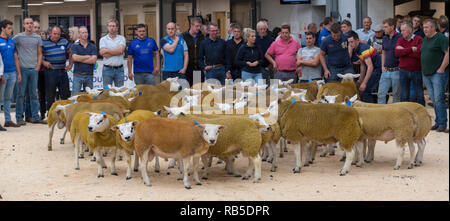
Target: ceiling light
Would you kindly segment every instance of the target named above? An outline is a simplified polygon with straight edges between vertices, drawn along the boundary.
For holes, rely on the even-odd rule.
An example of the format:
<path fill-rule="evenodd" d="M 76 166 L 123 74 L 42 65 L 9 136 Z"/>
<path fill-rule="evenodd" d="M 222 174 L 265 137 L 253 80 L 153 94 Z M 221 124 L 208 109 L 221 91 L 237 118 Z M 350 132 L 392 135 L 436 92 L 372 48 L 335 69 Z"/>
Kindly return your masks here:
<path fill-rule="evenodd" d="M 40 3 L 29 3 L 28 6 L 41 6 L 44 4 Z"/>
<path fill-rule="evenodd" d="M 44 5 L 58 4 L 62 4 L 65 2 L 61 1 L 55 1 L 53 2 L 43 2 Z"/>
<path fill-rule="evenodd" d="M 8 5 L 9 8 L 21 8 L 21 5 Z"/>

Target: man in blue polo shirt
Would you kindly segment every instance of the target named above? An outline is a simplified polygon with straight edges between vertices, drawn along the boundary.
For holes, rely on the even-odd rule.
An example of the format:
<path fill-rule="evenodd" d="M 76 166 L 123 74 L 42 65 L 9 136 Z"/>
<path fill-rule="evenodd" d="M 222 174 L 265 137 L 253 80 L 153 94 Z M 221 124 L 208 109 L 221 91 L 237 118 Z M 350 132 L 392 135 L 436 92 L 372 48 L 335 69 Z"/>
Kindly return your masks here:
<path fill-rule="evenodd" d="M 84 92 L 87 87 L 93 88 L 93 72 L 94 66 L 97 60 L 97 49 L 95 45 L 91 43 L 88 39 L 88 31 L 86 27 L 79 27 L 79 41 L 74 42 L 71 47 L 71 55 L 74 62 L 72 95 L 75 95 L 80 92 L 83 87 Z"/>
<path fill-rule="evenodd" d="M 12 122 L 10 112 L 10 108 L 13 95 L 14 86 L 16 82 L 21 82 L 21 72 L 15 42 L 11 38 L 13 30 L 13 23 L 8 20 L 4 20 L 0 22 L 0 52 L 2 60 L 3 66 L 3 76 L 4 82 L 3 93 L 0 94 L 3 94 L 3 103 L 4 107 L 5 127 L 18 127 L 20 126 Z"/>
<path fill-rule="evenodd" d="M 323 22 L 323 28 L 319 35 L 318 39 L 318 43 L 319 47 L 320 47 L 323 40 L 327 37 L 331 35 L 330 29 L 333 24 L 334 23 L 333 18 L 329 17 L 325 17 L 324 21 Z"/>
<path fill-rule="evenodd" d="M 360 84 L 359 90 L 361 93 L 361 97 L 362 101 L 370 103 L 377 103 L 376 96 L 372 95 L 372 94 L 378 85 L 379 77 L 381 73 L 381 58 L 380 54 L 376 52 L 374 48 L 368 44 L 360 42 L 358 34 L 354 31 L 350 31 L 347 36 L 349 45 L 349 52 L 351 52 L 352 60 L 354 62 L 360 60 L 360 76 L 359 80 Z"/>
<path fill-rule="evenodd" d="M 51 29 L 50 36 L 48 39 L 43 41 L 43 58 L 44 56 L 43 64 L 45 68 L 45 79 L 47 111 L 51 106 L 54 102 L 56 97 L 56 89 L 58 89 L 61 99 L 66 99 L 70 96 L 69 81 L 67 73 L 72 67 L 72 60 L 71 58 L 69 64 L 66 68 L 66 54 L 70 54 L 69 42 L 65 38 L 61 38 L 61 33 L 62 29 L 58 26 L 53 26 Z"/>
<path fill-rule="evenodd" d="M 161 40 L 160 46 L 164 56 L 163 79 L 164 81 L 168 78 L 173 78 L 177 77 L 182 79 L 186 79 L 185 75 L 187 68 L 189 60 L 188 49 L 187 45 L 183 38 L 182 38 L 176 34 L 176 23 L 171 22 L 166 25 L 166 31 L 168 35 Z"/>
<path fill-rule="evenodd" d="M 336 23 L 331 26 L 331 36 L 326 37 L 321 44 L 320 61 L 324 70 L 324 76 L 327 82 L 334 82 L 339 81 L 337 74 L 341 74 L 354 73 L 354 70 L 349 55 L 347 38 L 341 32 L 341 24 Z"/>
<path fill-rule="evenodd" d="M 205 73 L 206 80 L 211 79 L 215 79 L 219 81 L 223 85 L 225 84 L 226 72 L 226 67 L 227 63 L 226 58 L 226 42 L 218 36 L 219 32 L 218 24 L 213 23 L 208 23 L 208 30 L 209 36 L 202 42 L 200 46 L 199 57 L 199 65 Z"/>
<path fill-rule="evenodd" d="M 130 80 L 134 80 L 137 85 L 142 84 L 150 84 L 154 85 L 154 74 L 158 74 L 160 67 L 160 58 L 158 54 L 158 48 L 154 39 L 147 37 L 146 30 L 146 26 L 143 24 L 139 24 L 136 30 L 137 38 L 130 42 L 128 48 L 128 76 Z M 153 67 L 153 58 L 156 57 L 156 68 Z"/>

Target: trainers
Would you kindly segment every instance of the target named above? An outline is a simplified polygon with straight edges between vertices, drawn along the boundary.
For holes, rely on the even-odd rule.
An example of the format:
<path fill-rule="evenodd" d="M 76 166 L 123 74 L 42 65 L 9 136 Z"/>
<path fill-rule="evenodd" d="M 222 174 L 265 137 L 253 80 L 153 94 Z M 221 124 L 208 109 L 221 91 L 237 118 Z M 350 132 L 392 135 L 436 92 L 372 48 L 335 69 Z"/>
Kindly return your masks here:
<path fill-rule="evenodd" d="M 449 133 L 449 130 L 442 126 L 439 126 L 436 130 L 436 132 L 440 132 Z"/>
<path fill-rule="evenodd" d="M 0 125 L 0 131 L 7 131 L 7 130 Z"/>
<path fill-rule="evenodd" d="M 435 125 L 431 127 L 431 130 L 437 130 L 439 127 L 439 125 L 435 124 Z"/>
<path fill-rule="evenodd" d="M 17 125 L 22 126 L 26 125 L 26 122 L 22 120 L 18 120 L 20 121 L 17 121 Z"/>
<path fill-rule="evenodd" d="M 32 121 L 33 121 L 31 117 L 30 117 L 26 119 L 26 122 L 32 123 Z"/>
<path fill-rule="evenodd" d="M 20 126 L 16 124 L 11 121 L 7 121 L 9 122 L 5 122 L 4 127 L 17 127 L 15 128 L 19 127 L 20 127 Z"/>
<path fill-rule="evenodd" d="M 35 124 L 47 124 L 47 121 L 43 120 L 34 120 L 30 123 Z"/>

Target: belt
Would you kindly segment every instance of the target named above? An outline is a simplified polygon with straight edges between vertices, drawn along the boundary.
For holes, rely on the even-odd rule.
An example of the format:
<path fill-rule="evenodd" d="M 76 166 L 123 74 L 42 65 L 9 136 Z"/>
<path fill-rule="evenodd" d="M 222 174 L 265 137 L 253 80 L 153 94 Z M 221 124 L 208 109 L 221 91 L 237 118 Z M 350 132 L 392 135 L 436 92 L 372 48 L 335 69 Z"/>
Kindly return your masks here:
<path fill-rule="evenodd" d="M 401 69 L 398 67 L 394 67 L 396 68 L 387 68 L 385 69 L 389 72 L 393 72 L 398 71 Z"/>
<path fill-rule="evenodd" d="M 214 68 L 219 67 L 221 66 L 224 66 L 224 64 L 216 64 L 211 66 Z"/>
<path fill-rule="evenodd" d="M 106 67 L 113 69 L 118 69 L 123 67 L 123 65 L 117 66 L 103 65 Z"/>
<path fill-rule="evenodd" d="M 80 75 L 92 75 L 89 73 L 74 73 L 75 76 Z"/>
<path fill-rule="evenodd" d="M 296 72 L 296 70 L 278 70 L 281 72 Z"/>

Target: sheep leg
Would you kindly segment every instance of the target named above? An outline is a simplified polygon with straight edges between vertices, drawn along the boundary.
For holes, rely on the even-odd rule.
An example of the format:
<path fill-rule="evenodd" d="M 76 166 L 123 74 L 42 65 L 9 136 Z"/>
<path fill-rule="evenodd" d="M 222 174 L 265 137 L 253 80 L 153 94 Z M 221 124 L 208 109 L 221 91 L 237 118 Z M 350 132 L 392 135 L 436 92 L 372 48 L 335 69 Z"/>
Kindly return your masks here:
<path fill-rule="evenodd" d="M 313 145 L 311 153 L 311 160 L 310 164 L 313 164 L 314 162 L 317 150 L 317 145 L 318 147 L 317 143 L 313 143 Z"/>
<path fill-rule="evenodd" d="M 125 152 L 125 156 L 127 164 L 127 167 L 126 180 L 128 180 L 132 178 L 131 175 L 131 157 L 130 152 L 126 151 Z"/>
<path fill-rule="evenodd" d="M 182 175 L 184 166 L 183 163 L 184 161 L 180 158 L 178 160 L 178 168 L 180 173 L 181 173 Z"/>
<path fill-rule="evenodd" d="M 358 167 L 362 167 L 362 165 L 364 157 L 365 146 L 366 142 L 364 142 L 358 141 L 356 144 L 357 157 L 356 158 L 356 166 Z"/>
<path fill-rule="evenodd" d="M 65 130 L 61 138 L 60 139 L 60 144 L 64 144 L 65 142 L 65 137 L 68 131 L 66 127 Z"/>
<path fill-rule="evenodd" d="M 268 157 L 267 161 L 268 163 L 272 163 L 274 159 L 274 153 L 272 148 L 271 147 L 271 142 L 273 141 L 269 141 L 266 145 L 266 148 L 268 153 Z"/>
<path fill-rule="evenodd" d="M 374 150 L 376 142 L 376 140 L 370 139 L 368 141 L 368 149 L 367 153 L 365 157 L 365 162 L 368 163 L 372 162 L 374 158 Z"/>
<path fill-rule="evenodd" d="M 413 169 L 414 165 L 415 150 L 415 146 L 412 140 L 409 140 L 408 143 L 410 154 L 410 159 L 408 169 Z"/>
<path fill-rule="evenodd" d="M 208 159 L 207 166 L 209 167 L 213 166 L 212 165 L 213 156 L 209 156 Z"/>
<path fill-rule="evenodd" d="M 51 127 L 49 131 L 49 140 L 48 147 L 48 151 L 52 151 L 52 139 L 54 131 L 54 129 L 56 125 L 56 123 L 53 123 L 51 126 Z"/>
<path fill-rule="evenodd" d="M 400 167 L 402 163 L 404 152 L 405 148 L 397 142 L 397 159 L 396 164 L 394 168 L 394 170 L 399 170 Z"/>
<path fill-rule="evenodd" d="M 103 149 L 102 151 L 102 155 L 103 157 L 107 157 L 108 152 L 107 149 Z"/>
<path fill-rule="evenodd" d="M 363 157 L 366 157 L 367 154 L 366 153 L 369 140 L 370 139 L 364 139 L 363 146 L 364 144 L 363 148 L 362 152 L 363 150 Z"/>
<path fill-rule="evenodd" d="M 222 164 L 224 162 L 220 159 L 218 159 L 216 164 Z"/>
<path fill-rule="evenodd" d="M 202 179 L 206 180 L 208 179 L 209 169 L 210 167 L 208 163 L 210 162 L 208 162 L 209 160 L 211 158 L 206 155 L 202 155 L 201 158 L 204 169 L 203 172 Z"/>
<path fill-rule="evenodd" d="M 249 157 L 248 160 L 248 165 L 246 173 L 243 178 L 243 180 L 248 180 L 251 176 L 254 170 L 254 166 L 252 158 Z"/>
<path fill-rule="evenodd" d="M 198 170 L 199 165 L 200 157 L 193 157 L 193 172 L 194 180 L 196 183 L 196 185 L 202 185 L 202 184 L 199 179 Z"/>
<path fill-rule="evenodd" d="M 261 165 L 262 163 L 261 158 L 259 154 L 257 154 L 256 157 L 253 157 L 251 158 L 254 169 L 254 183 L 256 183 L 260 181 L 261 179 Z"/>
<path fill-rule="evenodd" d="M 186 189 L 191 189 L 191 187 L 189 183 L 188 174 L 188 170 L 190 165 L 191 159 L 193 157 L 188 157 L 190 158 L 186 158 L 182 159 L 183 163 L 183 182 Z"/>
<path fill-rule="evenodd" d="M 287 143 L 287 142 L 288 141 L 284 140 L 285 145 L 284 143 L 284 149 L 283 150 L 284 152 L 288 152 Z"/>
<path fill-rule="evenodd" d="M 82 143 L 79 147 L 78 145 L 79 149 L 79 154 L 78 155 L 79 159 L 84 159 L 84 149 L 86 145 L 87 144 Z"/>
<path fill-rule="evenodd" d="M 344 176 L 348 173 L 352 162 L 355 154 L 355 149 L 353 148 L 352 147 L 350 151 L 346 150 L 345 149 L 346 155 L 346 157 L 344 165 L 340 172 L 340 176 Z"/>
<path fill-rule="evenodd" d="M 293 145 L 294 145 L 294 152 L 296 160 L 296 164 L 295 168 L 293 168 L 294 175 L 296 173 L 300 173 L 301 167 L 301 149 L 300 144 L 296 144 L 298 145 L 290 144 Z"/>
<path fill-rule="evenodd" d="M 277 151 L 276 150 L 277 146 L 275 142 L 271 140 L 270 145 L 273 157 L 271 172 L 276 172 L 276 170 L 278 166 L 278 158 L 276 154 Z"/>
<path fill-rule="evenodd" d="M 96 161 L 98 165 L 98 178 L 103 177 L 104 177 L 103 172 L 103 166 L 104 162 L 103 161 L 102 163 L 103 159 L 100 152 L 99 148 L 97 148 L 94 152 L 95 158 L 96 156 Z"/>
<path fill-rule="evenodd" d="M 418 146 L 418 149 L 415 160 L 415 166 L 421 166 L 422 162 L 422 160 L 423 156 L 426 143 L 425 139 L 420 140 L 417 144 Z"/>
<path fill-rule="evenodd" d="M 267 145 L 264 145 L 262 149 L 261 147 L 262 153 L 262 161 L 267 161 L 268 155 Z"/>
<path fill-rule="evenodd" d="M 342 156 L 340 160 L 342 162 L 344 162 L 346 159 L 346 152 L 344 151 Z"/>
<path fill-rule="evenodd" d="M 118 160 L 121 161 L 123 160 L 123 152 L 124 151 L 120 150 L 117 152 L 119 153 L 118 156 Z"/>
<path fill-rule="evenodd" d="M 74 152 L 75 156 L 75 170 L 79 170 L 80 169 L 79 164 L 79 155 L 78 150 L 79 152 L 80 143 L 82 142 L 81 139 L 80 134 L 77 134 L 74 140 L 75 141 L 74 148 L 75 154 Z"/>
<path fill-rule="evenodd" d="M 322 152 L 321 151 L 320 157 L 326 157 L 327 154 L 329 150 L 329 146 L 331 145 L 323 145 L 325 146 L 321 146 L 323 147 Z"/>
<path fill-rule="evenodd" d="M 328 153 L 331 155 L 329 156 L 334 156 L 335 154 L 335 147 L 337 147 L 337 144 L 331 144 L 333 145 L 328 145 L 329 151 L 328 149 Z"/>
<path fill-rule="evenodd" d="M 235 171 L 234 162 L 234 156 L 228 156 L 226 160 L 228 168 L 227 169 L 227 173 L 230 175 L 234 175 L 235 177 L 239 177 L 243 176 Z"/>
<path fill-rule="evenodd" d="M 307 143 L 301 143 L 300 146 L 301 162 L 303 162 L 302 166 L 309 166 L 308 156 L 306 155 L 309 155 L 308 151 L 310 144 L 309 146 L 309 142 Z"/>
<path fill-rule="evenodd" d="M 138 172 L 139 164 L 139 157 L 137 153 L 134 153 L 135 158 L 134 163 L 134 171 L 137 172 Z"/>
<path fill-rule="evenodd" d="M 176 159 L 175 158 L 171 158 L 169 162 L 168 170 L 169 169 L 174 168 L 176 163 Z"/>
<path fill-rule="evenodd" d="M 280 141 L 280 158 L 283 158 L 284 156 L 283 150 L 287 147 L 285 147 L 286 145 L 286 140 L 283 138 L 281 138 Z"/>
<path fill-rule="evenodd" d="M 151 185 L 148 175 L 147 170 L 147 166 L 149 159 L 150 149 L 146 149 L 148 150 L 145 150 L 142 157 L 141 158 L 141 165 L 140 163 L 141 174 L 145 184 L 146 185 L 150 187 Z"/>
<path fill-rule="evenodd" d="M 118 176 L 118 175 L 115 168 L 115 162 L 117 154 L 117 149 L 115 146 L 113 149 L 112 147 L 112 151 L 111 166 L 111 175 Z"/>
<path fill-rule="evenodd" d="M 160 168 L 159 157 L 157 156 L 155 156 L 155 168 L 154 172 L 157 173 L 161 172 L 160 171 Z"/>
<path fill-rule="evenodd" d="M 360 150 L 358 145 L 356 146 L 354 146 L 355 152 L 355 156 L 354 156 L 352 161 L 352 165 L 356 165 L 359 157 L 359 153 L 363 154 L 364 144 L 364 140 L 362 146 L 362 147 Z"/>

